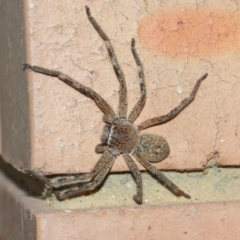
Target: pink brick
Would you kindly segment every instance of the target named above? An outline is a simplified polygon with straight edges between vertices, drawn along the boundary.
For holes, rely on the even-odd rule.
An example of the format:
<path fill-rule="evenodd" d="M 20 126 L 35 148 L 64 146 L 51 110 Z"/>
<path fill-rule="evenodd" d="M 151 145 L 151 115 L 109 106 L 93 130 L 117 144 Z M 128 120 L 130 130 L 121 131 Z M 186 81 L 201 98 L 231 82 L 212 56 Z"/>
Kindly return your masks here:
<path fill-rule="evenodd" d="M 2 154 L 6 160 L 17 168 L 28 168 L 39 169 L 47 173 L 54 173 L 87 172 L 92 168 L 100 156 L 94 152 L 95 146 L 99 143 L 103 125 L 102 114 L 93 102 L 57 80 L 34 73 L 23 73 L 20 67 L 23 61 L 36 65 L 60 70 L 95 90 L 109 102 L 113 108 L 117 109 L 119 85 L 109 60 L 104 44 L 89 22 L 86 15 L 84 5 L 78 1 L 64 4 L 59 2 L 39 2 L 24 1 L 24 4 L 16 3 L 12 4 L 7 2 L 3 4 L 4 13 L 14 11 L 10 14 L 6 15 L 4 43 L 4 49 L 8 48 L 6 35 L 12 35 L 10 52 L 14 58 L 9 63 L 6 56 L 1 61 L 2 71 L 5 77 L 0 99 L 4 102 L 1 115 L 2 133 Z M 197 79 L 207 71 L 210 75 L 202 84 L 194 102 L 175 119 L 164 125 L 155 127 L 144 131 L 161 135 L 168 139 L 171 150 L 169 158 L 155 165 L 160 168 L 173 169 L 201 169 L 214 152 L 218 152 L 218 163 L 225 165 L 239 165 L 240 158 L 239 137 L 239 115 L 240 111 L 239 98 L 240 86 L 238 82 L 238 56 L 229 51 L 220 57 L 192 58 L 172 58 L 157 53 L 151 52 L 142 45 L 138 35 L 138 24 L 146 18 L 149 12 L 155 12 L 156 6 L 150 4 L 148 12 L 141 8 L 137 7 L 121 7 L 117 5 L 113 7 L 100 2 L 89 5 L 94 16 L 111 39 L 120 63 L 125 74 L 128 88 L 129 106 L 129 112 L 139 97 L 139 81 L 137 75 L 137 68 L 130 50 L 130 41 L 132 37 L 136 36 L 136 47 L 143 64 L 145 71 L 148 97 L 145 108 L 135 123 L 137 124 L 151 117 L 167 113 L 181 101 L 188 96 Z M 233 26 L 238 26 L 238 15 L 230 16 L 231 12 L 227 10 L 218 12 L 213 9 L 215 15 L 228 16 L 236 21 Z M 124 171 L 128 168 L 120 157 L 113 167 L 113 171 Z M 26 60 L 24 60 L 24 36 L 26 40 Z M 167 7 L 160 6 L 158 11 L 166 11 Z M 123 11 L 126 18 L 122 18 Z M 9 17 L 15 14 L 15 18 Z"/>

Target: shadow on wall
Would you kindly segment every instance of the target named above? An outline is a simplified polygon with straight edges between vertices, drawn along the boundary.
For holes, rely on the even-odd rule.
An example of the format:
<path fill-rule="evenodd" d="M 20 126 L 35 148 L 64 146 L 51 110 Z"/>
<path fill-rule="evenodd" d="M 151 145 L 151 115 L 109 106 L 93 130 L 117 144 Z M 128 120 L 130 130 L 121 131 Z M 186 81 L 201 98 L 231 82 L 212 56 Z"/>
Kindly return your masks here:
<path fill-rule="evenodd" d="M 25 191 L 28 194 L 32 196 L 41 196 L 44 188 L 44 184 L 35 178 L 21 172 L 17 170 L 11 165 L 7 163 L 0 157 L 0 171 L 11 181 L 12 181 L 19 186 L 18 187 Z M 1 238 L 0 236 L 0 240 L 2 240 Z"/>

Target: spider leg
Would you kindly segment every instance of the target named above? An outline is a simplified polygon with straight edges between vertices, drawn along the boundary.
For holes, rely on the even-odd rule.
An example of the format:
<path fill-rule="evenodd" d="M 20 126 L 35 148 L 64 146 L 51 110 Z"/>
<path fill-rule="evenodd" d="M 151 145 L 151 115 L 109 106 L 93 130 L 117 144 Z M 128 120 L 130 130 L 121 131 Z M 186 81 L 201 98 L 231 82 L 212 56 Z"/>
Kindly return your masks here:
<path fill-rule="evenodd" d="M 83 183 L 77 184 L 68 188 L 67 189 L 54 191 L 54 192 L 56 196 L 59 201 L 63 201 L 63 200 L 75 197 L 88 192 L 92 191 L 102 184 L 108 173 L 111 169 L 115 160 L 116 156 L 112 155 L 111 156 L 106 163 L 101 169 L 96 176 L 92 181 L 92 182 L 87 183 Z"/>
<path fill-rule="evenodd" d="M 177 196 L 183 196 L 186 198 L 190 199 L 192 197 L 180 189 L 173 183 L 160 171 L 154 166 L 152 165 L 147 161 L 139 156 L 135 154 L 134 155 L 140 164 L 146 168 L 152 175 L 156 176 L 157 179 L 169 190 L 174 194 Z"/>
<path fill-rule="evenodd" d="M 78 183 L 79 182 L 91 181 L 92 177 L 92 174 L 90 173 L 75 174 L 63 176 L 52 176 L 54 177 L 44 175 L 43 173 L 36 171 L 26 170 L 23 172 L 34 177 L 38 179 L 50 187 L 50 188 L 55 189 L 60 188 Z"/>
<path fill-rule="evenodd" d="M 142 198 L 143 194 L 142 185 L 142 180 L 141 173 L 137 166 L 129 154 L 123 154 L 123 155 L 125 161 L 132 173 L 137 185 L 137 194 L 133 196 L 134 201 L 139 204 L 142 204 Z"/>
<path fill-rule="evenodd" d="M 124 75 L 120 67 L 115 54 L 114 50 L 108 37 L 104 32 L 96 21 L 91 15 L 91 13 L 89 7 L 86 6 L 86 12 L 89 20 L 92 25 L 104 41 L 110 58 L 113 66 L 114 71 L 117 77 L 120 84 L 119 103 L 119 117 L 126 117 L 127 109 L 127 89 L 125 80 Z"/>
<path fill-rule="evenodd" d="M 43 182 L 53 189 L 63 188 L 68 186 L 86 182 L 91 182 L 93 178 L 97 176 L 105 165 L 109 163 L 112 159 L 112 153 L 107 150 L 102 154 L 102 155 L 90 173 L 76 174 L 64 176 L 47 177 L 41 173 L 39 172 L 29 170 L 25 170 L 25 174 L 26 173 L 35 177 Z"/>
<path fill-rule="evenodd" d="M 98 94 L 90 88 L 86 87 L 68 76 L 59 71 L 52 70 L 36 66 L 32 66 L 28 64 L 24 63 L 26 64 L 23 64 L 23 70 L 29 69 L 35 72 L 54 77 L 58 78 L 60 80 L 76 90 L 87 97 L 93 100 L 99 108 L 107 117 L 108 118 L 113 120 L 116 116 L 114 112 L 107 102 Z"/>
<path fill-rule="evenodd" d="M 162 124 L 167 122 L 173 119 L 174 118 L 185 108 L 193 101 L 196 94 L 202 81 L 209 75 L 206 73 L 197 81 L 189 97 L 185 98 L 179 105 L 168 113 L 168 114 L 157 117 L 147 120 L 143 122 L 138 125 L 140 131 L 141 130 L 142 130 L 153 126 Z"/>
<path fill-rule="evenodd" d="M 133 55 L 138 68 L 138 73 L 140 82 L 140 86 L 141 96 L 140 98 L 131 112 L 128 119 L 132 122 L 134 122 L 139 115 L 143 108 L 145 104 L 146 100 L 146 88 L 145 84 L 144 75 L 142 64 L 137 53 L 135 49 L 135 39 L 133 38 L 131 43 L 131 47 L 132 53 Z"/>

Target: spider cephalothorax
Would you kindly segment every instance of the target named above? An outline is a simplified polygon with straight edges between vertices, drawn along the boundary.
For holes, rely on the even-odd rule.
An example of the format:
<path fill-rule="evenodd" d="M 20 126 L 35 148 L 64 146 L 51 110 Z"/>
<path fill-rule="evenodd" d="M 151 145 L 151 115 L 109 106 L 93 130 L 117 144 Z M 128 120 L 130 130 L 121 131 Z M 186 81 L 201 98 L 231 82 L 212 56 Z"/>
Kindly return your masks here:
<path fill-rule="evenodd" d="M 167 114 L 150 119 L 143 122 L 136 126 L 134 122 L 144 107 L 146 99 L 146 92 L 143 68 L 135 49 L 135 40 L 132 38 L 131 48 L 134 59 L 138 67 L 138 72 L 140 83 L 141 96 L 127 119 L 127 89 L 123 73 L 119 65 L 112 46 L 109 39 L 98 24 L 95 19 L 91 16 L 90 9 L 86 7 L 87 17 L 100 36 L 105 42 L 114 70 L 120 84 L 119 95 L 119 110 L 117 115 L 105 100 L 93 90 L 83 85 L 66 75 L 60 72 L 36 66 L 32 66 L 28 64 L 24 64 L 24 70 L 29 69 L 36 72 L 57 78 L 87 97 L 92 99 L 104 114 L 103 120 L 106 124 L 101 138 L 101 143 L 96 146 L 96 152 L 102 154 L 99 160 L 90 173 L 50 177 L 44 175 L 33 171 L 26 171 L 44 182 L 50 187 L 60 201 L 77 196 L 93 190 L 99 187 L 111 169 L 115 159 L 122 153 L 125 161 L 132 173 L 137 185 L 137 193 L 133 198 L 138 204 L 142 204 L 142 182 L 141 173 L 130 155 L 133 155 L 138 161 L 142 165 L 153 175 L 167 188 L 173 193 L 178 196 L 191 197 L 174 184 L 160 171 L 149 162 L 158 162 L 164 160 L 169 154 L 170 150 L 167 141 L 161 136 L 150 134 L 139 134 L 141 130 L 154 126 L 166 123 L 176 117 L 186 106 L 192 102 L 202 81 L 208 76 L 205 73 L 196 83 L 189 97 L 185 99 L 175 108 Z"/>
<path fill-rule="evenodd" d="M 96 150 L 99 154 L 103 151 L 98 151 L 98 148 L 105 146 L 113 147 L 115 150 L 122 154 L 123 153 L 130 153 L 136 145 L 138 137 L 138 132 L 137 127 L 132 124 L 134 123 L 132 123 L 126 119 L 122 118 L 122 119 L 117 118 L 117 119 L 113 121 L 111 125 L 106 125 L 103 130 L 103 134 L 101 139 L 103 144 L 97 145 Z"/>

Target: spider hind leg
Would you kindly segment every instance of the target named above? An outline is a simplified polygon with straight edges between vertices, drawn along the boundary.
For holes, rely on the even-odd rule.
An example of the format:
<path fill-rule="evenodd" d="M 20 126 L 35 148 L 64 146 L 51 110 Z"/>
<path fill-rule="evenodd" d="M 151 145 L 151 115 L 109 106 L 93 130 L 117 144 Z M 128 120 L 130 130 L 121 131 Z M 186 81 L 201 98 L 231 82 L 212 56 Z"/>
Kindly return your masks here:
<path fill-rule="evenodd" d="M 141 165 L 145 167 L 148 171 L 160 181 L 162 185 L 163 185 L 175 195 L 178 196 L 182 196 L 188 199 L 192 198 L 191 197 L 190 195 L 186 193 L 173 183 L 160 171 L 154 166 L 152 165 L 147 161 L 141 157 L 134 153 L 134 157 L 136 157 L 136 158 Z"/>
<path fill-rule="evenodd" d="M 62 189 L 54 191 L 54 193 L 59 201 L 61 201 L 78 196 L 94 191 L 96 189 L 102 184 L 108 173 L 111 169 L 113 165 L 115 158 L 114 154 L 113 156 L 112 154 L 111 156 L 102 167 L 101 169 L 96 176 L 96 177 L 93 178 L 91 182 L 75 184 L 75 185 L 62 190 Z"/>
<path fill-rule="evenodd" d="M 142 186 L 142 178 L 141 173 L 137 166 L 130 156 L 129 154 L 123 154 L 124 159 L 129 168 L 130 169 L 135 180 L 137 185 L 137 194 L 133 196 L 133 200 L 138 204 L 142 204 L 143 193 Z"/>

